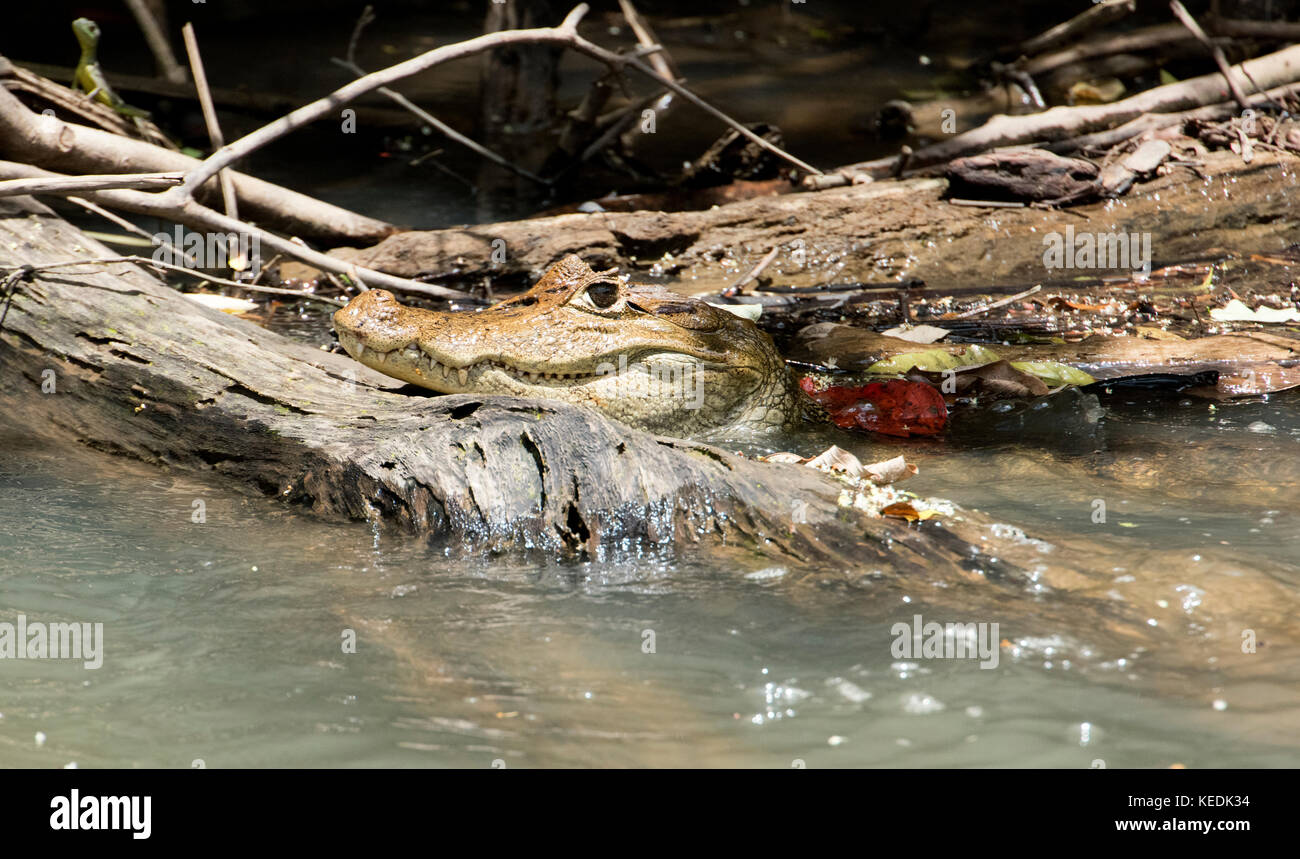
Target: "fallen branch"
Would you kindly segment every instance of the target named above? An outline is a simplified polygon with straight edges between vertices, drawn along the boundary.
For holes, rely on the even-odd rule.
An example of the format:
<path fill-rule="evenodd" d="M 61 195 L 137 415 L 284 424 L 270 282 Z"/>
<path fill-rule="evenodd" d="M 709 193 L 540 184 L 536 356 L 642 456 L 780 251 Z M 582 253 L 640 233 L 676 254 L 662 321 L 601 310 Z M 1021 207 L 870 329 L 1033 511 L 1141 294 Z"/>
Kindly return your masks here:
<path fill-rule="evenodd" d="M 83 174 L 192 171 L 201 161 L 142 141 L 33 112 L 4 87 L 0 85 L 0 157 L 23 162 L 58 173 Z M 393 225 L 355 213 L 262 180 L 233 172 L 235 190 L 248 216 L 262 223 L 272 224 L 285 232 L 334 244 L 370 244 L 396 231 Z"/>
<path fill-rule="evenodd" d="M 103 266 L 119 263 L 125 263 L 156 268 L 180 274 L 203 281 L 255 292 L 288 296 L 325 303 L 338 307 L 345 306 L 345 301 L 296 290 L 240 282 L 208 274 L 201 271 L 135 255 L 74 260 L 16 267 L 5 275 L 10 278 L 15 274 L 26 276 L 35 273 L 89 265 Z"/>
<path fill-rule="evenodd" d="M 1102 0 L 1083 12 L 1064 22 L 1042 33 L 1023 42 L 1020 47 L 1020 53 L 1027 55 L 1038 54 L 1056 47 L 1079 36 L 1120 19 L 1134 12 L 1136 7 L 1136 0 Z"/>
<path fill-rule="evenodd" d="M 1210 121 L 1226 119 L 1237 114 L 1240 108 L 1233 102 L 1223 102 L 1190 110 L 1171 113 L 1147 114 L 1111 129 L 1051 143 L 1042 147 L 1057 154 L 1095 149 L 1106 149 L 1144 133 L 1180 125 L 1190 121 Z M 1248 104 L 1255 107 L 1287 97 L 1300 95 L 1300 84 L 1289 84 L 1249 97 Z"/>
<path fill-rule="evenodd" d="M 1171 0 L 1170 5 L 1172 11 L 1179 20 L 1210 53 L 1218 66 L 1237 104 L 1244 110 L 1249 108 L 1245 94 L 1232 76 L 1222 48 L 1212 42 L 1208 36 L 1179 0 Z"/>
<path fill-rule="evenodd" d="M 195 201 L 184 199 L 178 204 L 160 194 L 128 190 L 91 191 L 87 195 L 92 201 L 108 207 L 178 222 L 213 232 L 243 234 L 265 246 L 327 272 L 348 275 L 351 269 L 350 264 L 250 224 L 230 218 Z M 358 267 L 356 271 L 372 285 L 395 291 L 463 301 L 468 298 L 465 293 L 435 284 L 428 284 Z M 24 164 L 0 161 L 0 178 L 57 178 L 55 174 Z"/>
<path fill-rule="evenodd" d="M 1217 72 L 1148 90 L 1111 104 L 1068 107 L 1059 106 L 1040 113 L 1021 116 L 996 115 L 982 126 L 910 153 L 908 169 L 915 170 L 998 147 L 1026 144 L 1052 143 L 1112 128 L 1150 114 L 1170 114 L 1221 103 L 1226 92 L 1221 74 Z M 1292 46 L 1277 52 L 1242 63 L 1240 67 L 1264 90 L 1300 82 L 1300 46 Z M 891 157 L 845 166 L 833 172 L 847 175 L 868 174 L 878 178 L 891 175 L 899 168 L 900 156 Z M 1271 98 L 1268 92 L 1246 98 L 1249 104 L 1261 105 Z"/>
<path fill-rule="evenodd" d="M 64 196 L 89 192 L 114 189 L 124 189 L 156 191 L 177 186 L 183 179 L 183 172 L 164 173 L 116 174 L 24 179 L 14 179 L 0 182 L 0 197 L 27 195 L 45 195 Z"/>

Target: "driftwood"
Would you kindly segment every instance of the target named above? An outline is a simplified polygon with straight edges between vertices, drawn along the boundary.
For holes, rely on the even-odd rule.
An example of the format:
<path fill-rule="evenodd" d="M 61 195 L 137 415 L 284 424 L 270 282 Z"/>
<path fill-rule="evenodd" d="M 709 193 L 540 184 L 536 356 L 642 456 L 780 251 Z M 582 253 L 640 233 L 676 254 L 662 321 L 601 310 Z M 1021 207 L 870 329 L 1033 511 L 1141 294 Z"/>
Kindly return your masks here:
<path fill-rule="evenodd" d="M 878 177 L 893 175 L 903 166 L 911 170 L 948 162 L 954 158 L 970 155 L 995 147 L 1059 141 L 1111 128 L 1139 118 L 1146 114 L 1169 114 L 1215 105 L 1224 101 L 1228 93 L 1223 74 L 1214 73 L 1150 89 L 1113 103 L 1071 107 L 1059 106 L 1035 114 L 1020 116 L 998 115 L 983 125 L 913 152 L 902 162 L 899 155 L 847 166 L 833 172 L 847 175 L 862 174 Z M 1248 90 L 1247 102 L 1259 110 L 1287 92 L 1281 89 L 1300 81 L 1300 46 L 1292 46 L 1274 53 L 1250 60 L 1233 67 L 1233 79 Z M 1279 90 L 1261 95 L 1258 90 Z"/>
<path fill-rule="evenodd" d="M 1134 187 L 1120 207 L 1099 203 L 1074 208 L 1071 214 L 1033 209 L 997 210 L 993 229 L 993 210 L 953 206 L 944 199 L 945 180 L 916 178 L 748 200 L 696 212 L 610 212 L 566 215 L 454 229 L 396 234 L 373 248 L 338 253 L 343 258 L 400 275 L 451 273 L 467 278 L 490 277 L 521 283 L 539 276 L 550 263 L 568 253 L 580 254 L 594 265 L 632 268 L 654 264 L 699 289 L 723 289 L 775 247 L 782 249 L 766 273 L 788 284 L 871 282 L 919 276 L 936 291 L 979 283 L 1035 283 L 1045 279 L 1043 234 L 1070 226 L 1091 231 L 1151 233 L 1154 262 L 1202 257 L 1212 247 L 1283 247 L 1299 238 L 1297 210 L 1279 188 L 1292 186 L 1296 158 L 1271 152 L 1259 153 L 1249 166 L 1231 151 L 1207 154 L 1200 168 L 1212 181 L 1208 186 L 1181 170 Z M 495 239 L 505 240 L 507 251 L 504 263 L 492 259 Z"/>
<path fill-rule="evenodd" d="M 194 171 L 202 161 L 140 141 L 97 129 L 65 122 L 27 110 L 9 91 L 0 86 L 0 157 L 37 166 L 49 171 L 78 174 Z M 304 238 L 369 243 L 393 232 L 395 228 L 384 222 L 356 214 L 262 180 L 231 171 L 235 189 L 248 216 Z M 199 195 L 201 199 L 215 198 L 218 192 L 215 181 Z"/>

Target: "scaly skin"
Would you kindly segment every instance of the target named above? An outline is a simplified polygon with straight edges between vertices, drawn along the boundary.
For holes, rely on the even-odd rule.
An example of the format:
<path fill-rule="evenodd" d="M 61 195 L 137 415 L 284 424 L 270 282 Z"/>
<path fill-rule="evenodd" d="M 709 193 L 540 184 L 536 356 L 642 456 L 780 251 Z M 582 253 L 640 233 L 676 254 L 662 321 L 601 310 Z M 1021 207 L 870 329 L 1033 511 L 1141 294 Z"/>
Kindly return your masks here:
<path fill-rule="evenodd" d="M 655 286 L 626 284 L 609 272 L 597 273 L 572 254 L 553 266 L 531 290 L 476 313 L 443 313 L 401 306 L 390 292 L 370 289 L 333 315 L 340 343 L 353 358 L 384 374 L 443 393 L 495 394 L 553 399 L 591 407 L 628 424 L 654 432 L 678 436 L 694 436 L 720 429 L 768 430 L 791 424 L 802 414 L 802 398 L 769 337 L 748 320 Z"/>
<path fill-rule="evenodd" d="M 81 56 L 74 73 L 73 88 L 93 95 L 94 99 L 110 107 L 122 115 L 137 119 L 143 119 L 149 116 L 148 112 L 128 105 L 109 85 L 97 61 L 97 47 L 100 35 L 99 26 L 87 18 L 78 18 L 72 23 L 72 28 L 81 48 Z"/>

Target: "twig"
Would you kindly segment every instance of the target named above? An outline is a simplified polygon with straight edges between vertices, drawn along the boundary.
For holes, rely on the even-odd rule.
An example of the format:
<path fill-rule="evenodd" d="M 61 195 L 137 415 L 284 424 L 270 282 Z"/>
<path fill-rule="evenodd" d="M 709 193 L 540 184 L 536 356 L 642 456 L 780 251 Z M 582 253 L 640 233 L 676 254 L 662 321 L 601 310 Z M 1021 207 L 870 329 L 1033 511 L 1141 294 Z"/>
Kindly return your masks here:
<path fill-rule="evenodd" d="M 219 125 L 192 23 L 188 22 L 183 26 L 183 35 L 203 115 L 211 144 L 214 150 L 220 149 L 224 144 L 223 136 Z M 231 218 L 238 219 L 238 206 L 231 171 L 222 169 L 218 175 L 226 215 Z M 248 265 L 248 261 L 239 258 L 236 251 L 232 246 L 230 260 L 240 259 L 243 265 L 232 265 L 237 271 Z"/>
<path fill-rule="evenodd" d="M 42 194 L 58 196 L 114 189 L 157 190 L 175 187 L 183 181 L 184 174 L 180 172 L 161 173 L 113 174 L 43 178 L 0 180 L 0 197 Z"/>
<path fill-rule="evenodd" d="M 1036 36 L 1024 41 L 1020 47 L 1020 53 L 1027 55 L 1038 54 L 1056 47 L 1077 37 L 1135 12 L 1136 0 L 1102 0 L 1082 13 Z"/>
<path fill-rule="evenodd" d="M 1025 208 L 1025 202 L 982 200 L 977 200 L 957 198 L 951 198 L 947 201 L 952 205 L 970 207 L 1009 208 Z"/>
<path fill-rule="evenodd" d="M 13 269 L 13 274 L 23 273 L 27 274 L 57 269 L 87 265 L 109 265 L 119 263 L 126 263 L 163 269 L 206 281 L 255 292 L 284 295 L 327 303 L 336 306 L 345 306 L 345 302 L 339 300 L 300 291 L 239 282 L 207 274 L 201 271 L 187 268 L 139 256 L 130 255 L 107 258 L 98 258 L 23 266 Z"/>
<path fill-rule="evenodd" d="M 641 17 L 630 0 L 618 0 L 623 15 L 636 37 L 638 42 L 642 47 L 649 48 L 657 45 L 657 39 L 648 24 Z M 650 62 L 657 72 L 662 76 L 676 80 L 681 78 L 670 57 L 663 50 L 650 55 Z"/>
<path fill-rule="evenodd" d="M 818 174 L 822 172 L 787 153 L 674 81 L 660 75 L 640 60 L 638 56 L 614 53 L 587 40 L 577 34 L 577 23 L 589 9 L 583 2 L 571 11 L 559 27 L 501 31 L 490 33 L 462 42 L 433 49 L 409 60 L 367 75 L 342 87 L 322 98 L 301 107 L 213 153 L 189 174 L 181 187 L 165 192 L 173 206 L 188 198 L 218 171 L 290 132 L 330 114 L 341 106 L 369 92 L 446 62 L 506 45 L 521 44 L 550 44 L 569 47 L 617 69 L 628 66 L 657 81 L 736 130 L 748 139 L 808 172 Z"/>
<path fill-rule="evenodd" d="M 81 197 L 69 196 L 66 200 L 100 216 L 130 233 L 149 240 L 151 244 L 156 244 L 157 241 L 154 236 L 130 221 L 117 214 Z M 172 252 L 181 256 L 189 263 L 194 266 L 199 265 L 192 255 L 180 248 L 174 247 Z"/>
<path fill-rule="evenodd" d="M 745 285 L 759 276 L 777 256 L 780 246 L 774 246 L 764 257 L 745 274 L 734 282 L 721 293 L 725 297 L 732 297 L 738 294 Z"/>
<path fill-rule="evenodd" d="M 1013 66 L 1009 66 L 998 63 L 994 65 L 994 71 L 1006 80 L 1018 85 L 1030 99 L 1031 103 L 1036 110 L 1045 110 L 1047 105 L 1032 76 L 1026 72 L 1018 69 Z"/>
<path fill-rule="evenodd" d="M 1017 116 L 997 115 L 983 125 L 915 151 L 910 167 L 918 169 L 1002 146 L 1060 142 L 1080 135 L 1146 118 L 1147 114 L 1175 115 L 1179 112 L 1214 106 L 1222 103 L 1223 77 L 1217 72 L 1150 89 L 1113 103 L 1070 107 L 1057 106 L 1040 113 Z M 1290 46 L 1274 53 L 1247 61 L 1243 65 L 1249 67 L 1262 87 L 1270 87 L 1265 96 L 1252 96 L 1250 100 L 1262 103 L 1285 94 L 1296 84 L 1297 67 L 1300 62 L 1300 46 Z M 868 173 L 876 177 L 886 176 L 897 171 L 900 158 L 895 156 L 839 167 L 839 173 Z"/>
<path fill-rule="evenodd" d="M 1009 304 L 1039 292 L 1042 288 L 1041 284 L 1017 294 L 1000 299 L 985 306 L 958 314 L 949 318 L 959 319 L 970 318 L 981 315 L 986 312 Z"/>
<path fill-rule="evenodd" d="M 225 233 L 244 233 L 262 245 L 327 272 L 348 273 L 348 265 L 340 260 L 250 224 L 228 217 L 193 200 L 183 198 L 179 203 L 167 198 L 168 192 L 157 194 L 128 190 L 93 191 L 90 199 L 109 207 L 186 223 L 199 229 Z M 447 299 L 467 300 L 469 296 L 463 292 L 434 284 L 423 283 L 368 269 L 359 269 L 372 284 L 396 292 L 405 292 Z M 51 178 L 56 175 L 37 168 L 12 162 L 0 162 L 0 172 L 22 178 Z"/>
<path fill-rule="evenodd" d="M 380 87 L 376 90 L 396 103 L 438 131 L 496 164 L 517 174 L 543 185 L 550 185 L 547 180 L 527 170 L 512 163 L 505 158 L 464 135 L 415 104 L 401 94 L 387 87 Z M 349 71 L 361 79 L 368 75 L 364 70 L 350 61 L 334 57 L 331 62 Z"/>
<path fill-rule="evenodd" d="M 1174 14 L 1196 39 L 1210 51 L 1223 76 L 1234 99 L 1242 110 L 1249 109 L 1249 104 L 1245 95 L 1233 77 L 1222 48 L 1212 42 L 1208 36 L 1179 0 L 1171 0 L 1170 7 Z"/>
<path fill-rule="evenodd" d="M 346 61 L 351 64 L 356 64 L 355 53 L 363 30 L 376 19 L 372 5 L 367 4 L 356 22 L 349 40 L 346 55 Z"/>
<path fill-rule="evenodd" d="M 134 16 L 154 56 L 163 77 L 173 83 L 186 83 L 185 69 L 178 63 L 170 44 L 160 24 L 143 0 L 126 0 L 126 4 Z"/>

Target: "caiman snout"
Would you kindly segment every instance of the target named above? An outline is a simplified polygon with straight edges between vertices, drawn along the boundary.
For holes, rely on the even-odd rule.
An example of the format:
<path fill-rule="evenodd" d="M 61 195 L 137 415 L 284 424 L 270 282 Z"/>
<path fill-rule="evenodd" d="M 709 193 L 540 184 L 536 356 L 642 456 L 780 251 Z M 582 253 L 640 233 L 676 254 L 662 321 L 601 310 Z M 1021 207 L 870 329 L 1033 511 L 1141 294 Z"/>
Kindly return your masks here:
<path fill-rule="evenodd" d="M 353 298 L 347 306 L 337 311 L 333 317 L 335 328 L 345 349 L 356 358 L 358 353 L 344 337 L 348 336 L 354 344 L 359 340 L 364 346 L 379 352 L 387 352 L 406 346 L 418 336 L 417 326 L 411 322 L 407 309 L 400 304 L 392 293 L 384 290 L 374 289 L 360 294 Z"/>

